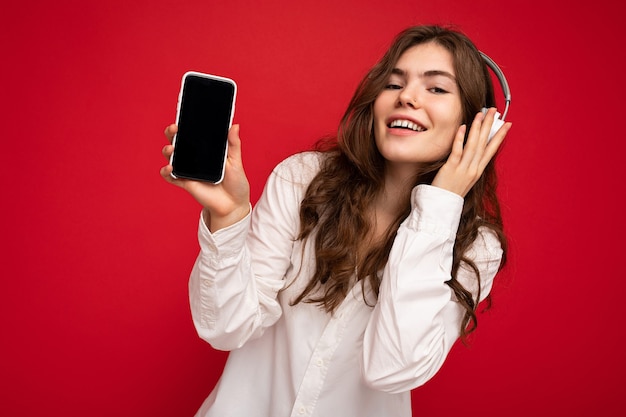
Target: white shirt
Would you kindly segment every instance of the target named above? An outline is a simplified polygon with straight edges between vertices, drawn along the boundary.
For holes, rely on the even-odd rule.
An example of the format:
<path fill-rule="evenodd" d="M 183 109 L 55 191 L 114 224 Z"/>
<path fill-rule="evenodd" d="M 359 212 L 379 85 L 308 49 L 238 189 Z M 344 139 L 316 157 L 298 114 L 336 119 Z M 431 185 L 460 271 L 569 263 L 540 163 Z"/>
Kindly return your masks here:
<path fill-rule="evenodd" d="M 217 349 L 231 351 L 219 382 L 197 413 L 197 417 L 268 417 L 333 416 L 352 417 L 411 416 L 410 390 L 424 384 L 438 371 L 459 334 L 459 327 L 464 311 L 446 282 L 451 278 L 452 252 L 463 203 L 460 196 L 432 186 L 420 185 L 413 190 L 411 198 L 412 212 L 399 228 L 382 279 L 378 301 L 367 286 L 365 302 L 361 283 L 357 283 L 333 315 L 310 303 L 289 304 L 302 291 L 314 271 L 314 253 L 312 241 L 305 245 L 296 239 L 299 232 L 299 206 L 308 185 L 319 169 L 321 154 L 310 152 L 291 156 L 276 167 L 251 215 L 236 224 L 211 234 L 201 219 L 199 229 L 200 252 L 193 269 L 189 284 L 192 316 L 199 336 Z M 482 299 L 488 294 L 502 255 L 500 244 L 493 233 L 483 229 L 469 253 L 482 274 Z M 476 279 L 470 271 L 460 268 L 457 279 L 469 290 L 476 290 Z"/>

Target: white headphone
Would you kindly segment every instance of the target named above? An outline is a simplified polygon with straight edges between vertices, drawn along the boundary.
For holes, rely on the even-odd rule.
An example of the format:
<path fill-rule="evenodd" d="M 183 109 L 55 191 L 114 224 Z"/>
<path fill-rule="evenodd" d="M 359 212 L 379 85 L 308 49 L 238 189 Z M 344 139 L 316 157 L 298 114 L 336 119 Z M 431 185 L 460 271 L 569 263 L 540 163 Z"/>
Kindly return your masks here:
<path fill-rule="evenodd" d="M 509 107 L 511 100 L 511 95 L 509 85 L 503 72 L 495 62 L 488 56 L 482 52 L 479 51 L 482 57 L 488 66 L 494 73 L 498 79 L 505 98 L 505 108 L 502 115 L 497 111 L 489 134 L 489 140 L 491 139 L 504 123 Z M 488 110 L 484 108 L 482 110 L 485 114 Z"/>

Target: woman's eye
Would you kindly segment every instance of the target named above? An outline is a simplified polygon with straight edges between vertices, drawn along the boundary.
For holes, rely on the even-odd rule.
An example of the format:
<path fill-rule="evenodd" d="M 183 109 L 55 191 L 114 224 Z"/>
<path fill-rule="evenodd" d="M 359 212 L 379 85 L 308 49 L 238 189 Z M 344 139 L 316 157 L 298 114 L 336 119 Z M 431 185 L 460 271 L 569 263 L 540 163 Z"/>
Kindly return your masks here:
<path fill-rule="evenodd" d="M 385 89 L 393 90 L 397 90 L 402 88 L 403 87 L 397 84 L 390 83 L 385 86 Z"/>
<path fill-rule="evenodd" d="M 428 89 L 428 91 L 429 91 L 436 94 L 444 94 L 449 92 L 439 87 L 433 87 Z"/>

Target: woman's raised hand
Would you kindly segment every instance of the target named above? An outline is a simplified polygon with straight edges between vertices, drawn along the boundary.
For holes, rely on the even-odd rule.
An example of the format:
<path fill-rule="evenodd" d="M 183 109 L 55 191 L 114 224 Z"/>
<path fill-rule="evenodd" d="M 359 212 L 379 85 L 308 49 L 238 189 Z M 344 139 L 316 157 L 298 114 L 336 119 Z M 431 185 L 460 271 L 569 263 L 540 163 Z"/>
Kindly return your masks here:
<path fill-rule="evenodd" d="M 203 216 L 207 227 L 213 232 L 233 224 L 242 219 L 250 212 L 250 190 L 248 181 L 243 168 L 241 153 L 241 141 L 239 137 L 239 125 L 233 125 L 230 129 L 228 135 L 228 149 L 223 182 L 218 184 L 186 179 L 176 179 L 171 176 L 172 168 L 169 162 L 174 147 L 171 143 L 177 131 L 177 126 L 173 124 L 167 127 L 164 133 L 170 143 L 162 149 L 162 153 L 169 163 L 161 168 L 160 173 L 164 180 L 186 190 L 204 207 Z"/>
<path fill-rule="evenodd" d="M 451 152 L 446 162 L 439 170 L 431 185 L 451 191 L 463 197 L 468 193 L 481 176 L 486 166 L 496 153 L 511 127 L 510 121 L 505 123 L 489 141 L 488 138 L 495 115 L 496 109 L 491 107 L 486 114 L 478 113 L 472 123 L 467 141 L 464 146 L 466 126 L 462 125 L 459 129 L 453 142 Z"/>

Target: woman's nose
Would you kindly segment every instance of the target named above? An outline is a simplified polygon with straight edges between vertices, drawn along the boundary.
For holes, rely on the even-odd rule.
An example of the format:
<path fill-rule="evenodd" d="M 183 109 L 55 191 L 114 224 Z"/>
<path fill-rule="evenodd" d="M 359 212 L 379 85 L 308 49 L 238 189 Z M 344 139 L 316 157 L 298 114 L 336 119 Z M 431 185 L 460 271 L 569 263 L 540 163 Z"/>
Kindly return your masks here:
<path fill-rule="evenodd" d="M 419 105 L 419 98 L 417 93 L 414 89 L 404 88 L 399 95 L 398 105 L 403 106 L 407 106 L 413 108 L 417 108 Z"/>

